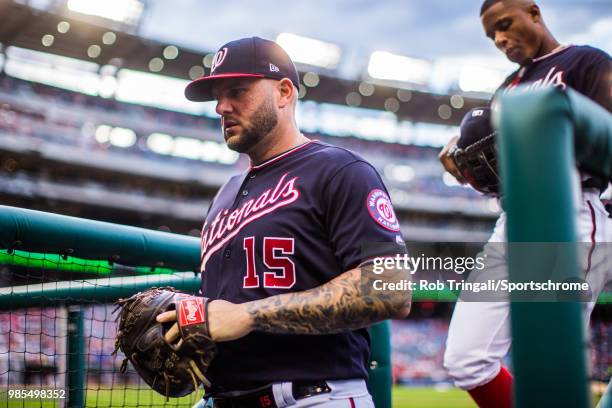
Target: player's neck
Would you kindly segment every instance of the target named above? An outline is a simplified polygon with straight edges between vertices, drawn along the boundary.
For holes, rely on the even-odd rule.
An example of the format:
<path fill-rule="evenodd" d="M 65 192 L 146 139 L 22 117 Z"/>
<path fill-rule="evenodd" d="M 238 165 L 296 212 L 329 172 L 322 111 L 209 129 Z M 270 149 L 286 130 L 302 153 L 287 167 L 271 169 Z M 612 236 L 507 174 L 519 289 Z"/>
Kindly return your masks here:
<path fill-rule="evenodd" d="M 549 54 L 553 52 L 562 45 L 548 32 L 543 41 L 539 51 L 534 59 L 536 59 Z"/>
<path fill-rule="evenodd" d="M 261 143 L 254 147 L 252 151 L 248 152 L 251 161 L 251 165 L 255 166 L 296 147 L 310 140 L 304 136 L 295 126 L 290 126 L 289 129 L 283 129 L 279 127 L 271 132 Z"/>

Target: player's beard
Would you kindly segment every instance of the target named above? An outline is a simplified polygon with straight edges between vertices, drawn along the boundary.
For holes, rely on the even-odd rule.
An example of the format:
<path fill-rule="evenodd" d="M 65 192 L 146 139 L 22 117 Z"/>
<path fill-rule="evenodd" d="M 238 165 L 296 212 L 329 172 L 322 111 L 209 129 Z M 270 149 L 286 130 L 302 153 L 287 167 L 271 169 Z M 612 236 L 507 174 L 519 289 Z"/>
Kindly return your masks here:
<path fill-rule="evenodd" d="M 245 127 L 243 133 L 237 137 L 231 137 L 227 139 L 227 147 L 239 153 L 247 153 L 270 133 L 278 125 L 278 117 L 272 102 L 272 98 L 268 98 L 256 109 L 251 118 L 251 123 L 249 127 Z"/>

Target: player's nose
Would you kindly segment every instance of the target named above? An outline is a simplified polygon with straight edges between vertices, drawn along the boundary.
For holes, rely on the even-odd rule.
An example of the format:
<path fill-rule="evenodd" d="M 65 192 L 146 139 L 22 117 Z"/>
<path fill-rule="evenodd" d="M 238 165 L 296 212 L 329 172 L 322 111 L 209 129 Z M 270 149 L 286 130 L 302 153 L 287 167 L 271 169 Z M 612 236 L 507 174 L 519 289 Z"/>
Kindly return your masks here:
<path fill-rule="evenodd" d="M 232 110 L 232 106 L 228 99 L 221 96 L 217 100 L 216 106 L 215 108 L 216 112 L 218 115 L 223 116 L 231 112 Z"/>
<path fill-rule="evenodd" d="M 495 37 L 494 39 L 496 47 L 502 50 L 504 50 L 507 45 L 507 40 L 506 36 L 502 33 L 498 31 L 498 32 L 495 33 Z"/>

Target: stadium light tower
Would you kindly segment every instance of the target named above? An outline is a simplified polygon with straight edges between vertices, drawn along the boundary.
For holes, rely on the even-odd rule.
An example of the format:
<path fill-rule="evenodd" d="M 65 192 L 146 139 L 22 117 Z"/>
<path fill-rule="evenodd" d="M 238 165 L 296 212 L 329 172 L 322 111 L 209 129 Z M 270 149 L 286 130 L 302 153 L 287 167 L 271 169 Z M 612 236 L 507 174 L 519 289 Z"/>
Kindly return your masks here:
<path fill-rule="evenodd" d="M 429 81 L 432 69 L 432 65 L 427 61 L 408 57 L 394 54 L 384 51 L 374 51 L 370 57 L 368 67 L 368 73 L 371 78 L 386 81 L 400 82 L 409 84 L 424 85 Z"/>
<path fill-rule="evenodd" d="M 136 33 L 147 7 L 147 0 L 56 0 L 53 5 L 54 11 L 94 23 L 100 23 L 111 28 L 122 31 L 132 33 Z"/>
<path fill-rule="evenodd" d="M 282 33 L 277 36 L 276 42 L 282 46 L 295 62 L 325 69 L 332 70 L 336 69 L 340 60 L 341 54 L 341 48 L 335 44 L 293 34 L 289 33 Z"/>

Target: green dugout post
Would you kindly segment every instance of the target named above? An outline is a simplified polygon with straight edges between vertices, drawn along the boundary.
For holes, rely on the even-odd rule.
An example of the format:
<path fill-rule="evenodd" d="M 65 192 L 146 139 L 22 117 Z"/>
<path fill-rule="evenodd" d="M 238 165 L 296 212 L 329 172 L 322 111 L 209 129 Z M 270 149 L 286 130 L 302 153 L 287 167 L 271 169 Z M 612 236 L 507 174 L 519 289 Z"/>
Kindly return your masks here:
<path fill-rule="evenodd" d="M 68 334 L 67 338 L 68 344 L 67 379 L 66 377 L 67 391 L 67 407 L 72 408 L 85 407 L 86 369 L 84 327 L 83 312 L 80 306 L 70 306 L 68 309 Z"/>
<path fill-rule="evenodd" d="M 370 327 L 369 330 L 371 341 L 371 354 L 369 372 L 368 388 L 373 398 L 376 408 L 390 408 L 392 404 L 391 392 L 392 386 L 391 354 L 390 335 L 390 321 L 386 320 Z"/>
<path fill-rule="evenodd" d="M 576 241 L 575 210 L 574 198 L 578 193 L 573 170 L 577 162 L 583 168 L 608 176 L 612 175 L 612 115 L 585 97 L 571 90 L 563 91 L 556 89 L 525 93 L 519 90 L 501 97 L 498 122 L 500 131 L 499 144 L 504 208 L 507 214 L 508 258 L 510 281 L 519 282 L 531 279 L 530 273 L 547 268 L 561 268 L 572 277 L 579 278 L 576 245 L 567 244 Z M 511 318 L 513 342 L 513 362 L 515 374 L 515 407 L 561 407 L 585 408 L 590 407 L 585 354 L 586 348 L 580 303 L 576 301 L 520 302 L 511 303 Z"/>

